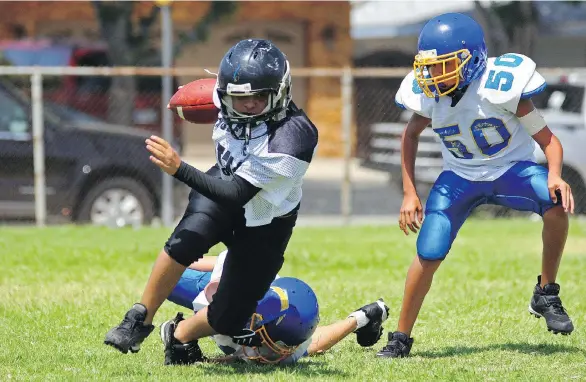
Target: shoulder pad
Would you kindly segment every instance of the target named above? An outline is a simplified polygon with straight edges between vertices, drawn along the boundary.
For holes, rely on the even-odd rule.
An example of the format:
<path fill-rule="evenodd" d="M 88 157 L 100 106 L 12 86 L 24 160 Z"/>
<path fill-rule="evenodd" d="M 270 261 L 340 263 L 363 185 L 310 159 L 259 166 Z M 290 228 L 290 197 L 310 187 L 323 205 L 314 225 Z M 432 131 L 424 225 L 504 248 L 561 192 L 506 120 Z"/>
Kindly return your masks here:
<path fill-rule="evenodd" d="M 289 117 L 275 124 L 270 126 L 270 131 L 268 142 L 268 153 L 275 154 L 283 154 L 288 155 L 309 163 L 313 157 L 315 149 L 318 143 L 318 131 L 315 126 L 302 110 L 298 110 Z"/>
<path fill-rule="evenodd" d="M 403 80 L 398 91 L 397 92 L 395 98 L 395 103 L 404 110 L 409 110 L 427 118 L 431 118 L 431 112 L 433 107 L 434 99 L 426 96 L 421 89 L 415 79 L 413 71 L 410 71 Z"/>
<path fill-rule="evenodd" d="M 512 113 L 516 112 L 518 104 L 521 99 L 528 98 L 543 91 L 546 85 L 542 76 L 536 72 L 536 63 L 530 58 L 521 54 L 508 53 L 498 57 L 489 58 L 486 70 L 480 80 L 478 92 L 481 98 Z"/>
<path fill-rule="evenodd" d="M 539 72 L 535 71 L 534 72 L 530 79 L 528 83 L 523 90 L 523 92 L 521 95 L 521 99 L 527 99 L 532 97 L 544 91 L 547 86 L 547 84 L 543 76 Z"/>

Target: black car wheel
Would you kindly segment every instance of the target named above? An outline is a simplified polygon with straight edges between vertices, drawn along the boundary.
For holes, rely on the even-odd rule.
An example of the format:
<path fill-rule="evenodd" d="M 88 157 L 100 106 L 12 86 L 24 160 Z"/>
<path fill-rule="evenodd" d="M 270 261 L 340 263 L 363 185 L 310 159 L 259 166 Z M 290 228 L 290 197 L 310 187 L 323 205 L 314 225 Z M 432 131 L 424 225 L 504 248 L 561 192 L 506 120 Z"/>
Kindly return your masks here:
<path fill-rule="evenodd" d="M 112 227 L 139 226 L 149 224 L 154 216 L 154 204 L 151 195 L 142 184 L 130 178 L 115 178 L 101 181 L 97 183 L 84 195 L 79 208 L 77 221 Z"/>

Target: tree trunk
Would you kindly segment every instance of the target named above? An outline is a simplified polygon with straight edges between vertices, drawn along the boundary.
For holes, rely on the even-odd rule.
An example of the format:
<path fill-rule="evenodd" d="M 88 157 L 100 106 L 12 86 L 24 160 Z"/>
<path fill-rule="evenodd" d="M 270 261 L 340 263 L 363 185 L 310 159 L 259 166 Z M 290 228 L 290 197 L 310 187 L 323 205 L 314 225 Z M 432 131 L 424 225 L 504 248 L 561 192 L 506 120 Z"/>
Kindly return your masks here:
<path fill-rule="evenodd" d="M 136 77 L 132 76 L 114 76 L 112 80 L 109 92 L 108 105 L 108 121 L 112 123 L 133 126 L 133 115 L 135 107 L 135 101 L 137 90 Z"/>
<path fill-rule="evenodd" d="M 134 2 L 109 2 L 97 1 L 91 1 L 96 12 L 102 36 L 109 46 L 109 57 L 113 66 L 134 66 L 138 64 L 145 65 L 153 64 L 160 65 L 160 54 L 153 53 L 150 38 L 150 28 L 158 19 L 159 9 L 154 4 L 149 16 L 141 18 L 133 30 L 133 16 Z M 112 77 L 109 98 L 108 118 L 110 122 L 129 125 L 133 123 L 133 114 L 135 107 L 135 98 L 137 94 L 137 79 L 129 76 Z M 236 2 L 230 1 L 221 2 L 211 2 L 207 13 L 194 26 L 190 33 L 180 35 L 178 43 L 175 47 L 174 54 L 177 55 L 183 45 L 189 43 L 206 41 L 211 26 L 219 22 L 227 16 L 233 14 L 237 6 Z"/>
<path fill-rule="evenodd" d="M 535 11 L 532 2 L 528 1 L 519 3 L 520 10 L 523 20 L 517 28 L 517 32 L 515 35 L 515 43 L 516 51 L 531 57 L 538 31 L 535 15 Z"/>
<path fill-rule="evenodd" d="M 134 5 L 130 2 L 126 3 L 113 3 L 94 2 L 98 12 L 102 35 L 107 42 L 109 47 L 110 58 L 114 66 L 130 66 L 135 65 L 132 47 L 130 45 L 128 40 L 132 33 L 131 17 Z M 129 76 L 112 77 L 111 85 L 109 90 L 108 107 L 108 121 L 112 123 L 128 125 L 133 125 L 133 115 L 135 107 L 135 98 L 137 90 L 136 82 L 136 78 Z"/>
<path fill-rule="evenodd" d="M 489 52 L 489 56 L 497 56 L 509 52 L 511 44 L 509 37 L 507 35 L 505 27 L 502 21 L 499 17 L 490 7 L 486 8 L 478 1 L 474 1 L 475 8 L 476 12 L 481 20 L 485 34 L 485 37 L 487 41 L 487 45 Z"/>

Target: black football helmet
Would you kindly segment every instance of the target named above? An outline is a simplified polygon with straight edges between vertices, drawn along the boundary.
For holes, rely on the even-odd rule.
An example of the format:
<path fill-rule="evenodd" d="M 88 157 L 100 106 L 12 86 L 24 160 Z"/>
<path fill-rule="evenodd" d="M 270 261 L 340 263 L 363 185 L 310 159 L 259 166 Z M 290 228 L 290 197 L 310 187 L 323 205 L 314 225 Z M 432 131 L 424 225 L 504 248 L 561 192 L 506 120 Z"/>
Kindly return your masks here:
<path fill-rule="evenodd" d="M 290 67 L 285 54 L 270 41 L 261 39 L 246 39 L 235 44 L 225 55 L 220 63 L 217 84 L 217 92 L 224 120 L 229 124 L 247 125 L 247 129 L 269 120 L 279 120 L 285 117 L 288 106 L 291 100 L 291 82 Z M 255 95 L 264 93 L 268 94 L 268 103 L 266 107 L 259 115 L 249 115 L 237 112 L 233 107 L 232 97 Z"/>

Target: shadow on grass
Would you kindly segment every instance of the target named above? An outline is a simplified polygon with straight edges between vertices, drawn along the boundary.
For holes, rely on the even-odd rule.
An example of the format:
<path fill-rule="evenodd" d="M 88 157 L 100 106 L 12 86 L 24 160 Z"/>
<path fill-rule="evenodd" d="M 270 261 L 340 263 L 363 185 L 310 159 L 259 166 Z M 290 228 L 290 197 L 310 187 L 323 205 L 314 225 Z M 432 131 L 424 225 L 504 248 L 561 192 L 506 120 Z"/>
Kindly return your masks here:
<path fill-rule="evenodd" d="M 205 370 L 217 375 L 267 374 L 274 373 L 278 371 L 294 374 L 297 376 L 310 377 L 321 377 L 325 376 L 344 377 L 348 377 L 348 374 L 332 367 L 326 360 L 319 357 L 304 357 L 301 361 L 291 365 L 267 365 L 242 363 L 224 364 L 217 364 L 209 363 L 205 365 Z"/>
<path fill-rule="evenodd" d="M 440 358 L 465 355 L 478 353 L 496 350 L 516 352 L 525 354 L 546 355 L 550 355 L 556 353 L 581 353 L 586 356 L 586 351 L 578 347 L 556 344 L 540 344 L 518 343 L 505 343 L 503 344 L 496 344 L 485 346 L 459 346 L 447 347 L 437 350 L 418 352 L 412 355 L 427 358 Z"/>

